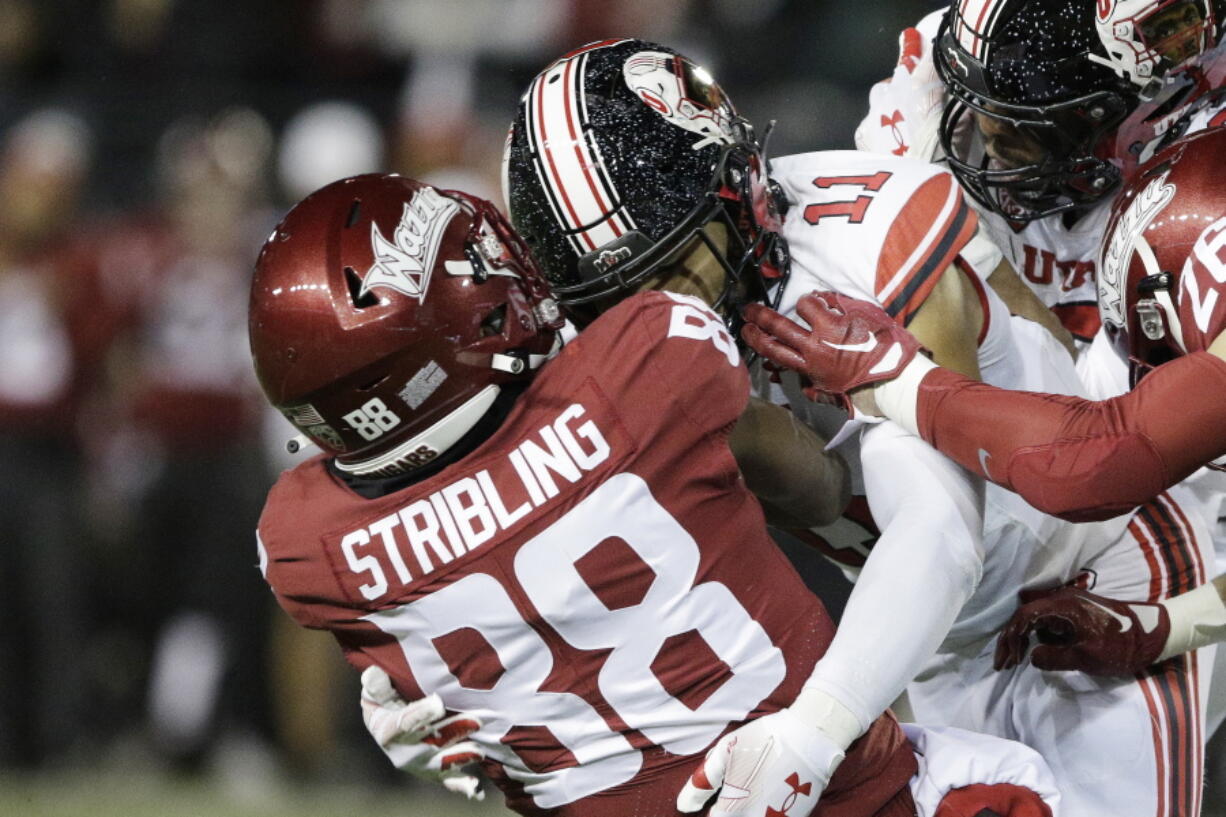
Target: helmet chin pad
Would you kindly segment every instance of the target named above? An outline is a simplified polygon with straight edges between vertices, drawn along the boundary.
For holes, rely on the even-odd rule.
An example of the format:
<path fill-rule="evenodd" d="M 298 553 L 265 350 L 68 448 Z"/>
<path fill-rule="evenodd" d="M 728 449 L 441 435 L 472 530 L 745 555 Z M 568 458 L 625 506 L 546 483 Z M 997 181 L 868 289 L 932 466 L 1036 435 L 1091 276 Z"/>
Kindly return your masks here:
<path fill-rule="evenodd" d="M 359 476 L 387 476 L 407 472 L 431 462 L 461 439 L 484 415 L 494 403 L 501 389 L 498 385 L 490 384 L 427 429 L 378 456 L 358 462 L 347 463 L 343 458 L 338 458 L 335 464 L 339 470 Z"/>

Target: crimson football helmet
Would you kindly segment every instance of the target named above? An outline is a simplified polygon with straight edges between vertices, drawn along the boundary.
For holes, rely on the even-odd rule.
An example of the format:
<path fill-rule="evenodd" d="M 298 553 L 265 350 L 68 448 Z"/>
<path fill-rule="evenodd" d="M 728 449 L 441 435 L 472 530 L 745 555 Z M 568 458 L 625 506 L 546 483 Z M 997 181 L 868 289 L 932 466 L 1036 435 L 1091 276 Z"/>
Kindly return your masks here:
<path fill-rule="evenodd" d="M 1134 383 L 1150 369 L 1177 356 L 1204 349 L 1204 340 L 1196 328 L 1196 310 L 1202 308 L 1196 293 L 1187 290 L 1198 280 L 1226 279 L 1226 262 L 1222 250 L 1226 228 L 1226 193 L 1217 177 L 1226 151 L 1226 128 L 1213 128 L 1178 140 L 1152 158 L 1123 189 L 1115 201 L 1100 252 L 1097 279 L 1099 306 L 1104 326 L 1120 355 L 1131 362 Z M 1211 277 L 1191 275 L 1195 265 L 1208 266 Z"/>
<path fill-rule="evenodd" d="M 935 68 L 950 94 L 940 125 L 941 142 L 951 168 L 965 188 L 981 205 L 1019 223 L 1091 205 L 1111 192 L 1120 182 L 1120 171 L 1109 159 L 1114 129 L 1140 101 L 1138 85 L 1112 67 L 1096 26 L 1096 4 L 1091 0 L 954 0 L 936 36 Z M 981 132 L 992 125 L 1033 147 L 1022 157 L 1006 164 L 989 156 Z M 1102 0 L 1097 6 L 1114 5 L 1116 0 Z"/>
<path fill-rule="evenodd" d="M 766 162 L 749 123 L 738 115 L 722 89 L 704 69 L 668 48 L 639 40 L 625 39 L 594 42 L 556 60 L 532 81 L 509 132 L 504 159 L 503 190 L 514 225 L 532 249 L 560 302 L 571 307 L 625 294 L 664 270 L 701 240 L 722 264 L 726 280 L 715 307 L 736 323 L 741 302 L 766 299 L 769 289 L 780 292 L 789 267 L 786 245 L 780 234 L 783 197 L 767 176 Z M 727 247 L 717 247 L 706 226 L 721 221 L 727 229 Z"/>
<path fill-rule="evenodd" d="M 251 293 L 248 331 L 256 372 L 267 398 L 293 424 L 333 456 L 340 470 L 362 476 L 388 476 L 408 472 L 429 462 L 454 444 L 490 410 L 503 385 L 527 379 L 558 347 L 562 317 L 526 247 L 491 204 L 456 191 L 443 191 L 402 176 L 373 174 L 337 181 L 310 195 L 289 212 L 264 245 L 257 262 Z"/>

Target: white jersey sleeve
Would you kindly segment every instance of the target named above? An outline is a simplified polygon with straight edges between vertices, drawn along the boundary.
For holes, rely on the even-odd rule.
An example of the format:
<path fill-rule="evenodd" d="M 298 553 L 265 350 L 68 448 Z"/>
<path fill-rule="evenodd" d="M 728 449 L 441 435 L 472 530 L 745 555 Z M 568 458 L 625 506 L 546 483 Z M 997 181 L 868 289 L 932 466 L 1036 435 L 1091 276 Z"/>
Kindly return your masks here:
<path fill-rule="evenodd" d="M 874 85 L 870 92 L 868 113 L 855 130 L 855 144 L 859 150 L 934 161 L 943 155 L 939 138 L 939 125 L 946 98 L 945 88 L 936 73 L 933 63 L 933 42 L 945 9 L 931 12 L 913 28 L 904 29 L 899 36 L 899 60 L 892 75 Z"/>
<path fill-rule="evenodd" d="M 936 284 L 941 274 L 966 250 L 976 234 L 978 219 L 952 175 L 941 167 L 921 161 L 853 151 L 830 151 L 783 157 L 773 163 L 771 176 L 782 185 L 790 205 L 784 228 L 792 257 L 792 276 L 782 298 L 781 311 L 788 315 L 802 295 L 817 289 L 830 289 L 877 303 L 903 324 L 907 324 Z M 992 252 L 977 244 L 969 250 L 981 267 L 992 262 Z"/>
<path fill-rule="evenodd" d="M 972 596 L 983 573 L 983 483 L 924 442 L 891 422 L 884 422 L 863 432 L 860 456 L 871 513 L 882 532 L 856 583 L 830 647 L 818 663 L 808 684 L 838 699 L 865 725 L 885 710 L 935 653 L 967 600 Z"/>

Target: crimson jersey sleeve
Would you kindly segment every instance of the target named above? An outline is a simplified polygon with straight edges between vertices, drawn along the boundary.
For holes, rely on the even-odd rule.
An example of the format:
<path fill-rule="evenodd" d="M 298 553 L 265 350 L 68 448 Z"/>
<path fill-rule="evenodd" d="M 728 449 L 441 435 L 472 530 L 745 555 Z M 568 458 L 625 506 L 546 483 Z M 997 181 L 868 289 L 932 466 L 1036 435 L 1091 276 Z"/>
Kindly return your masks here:
<path fill-rule="evenodd" d="M 678 416 L 686 418 L 692 429 L 703 435 L 725 430 L 738 419 L 749 398 L 749 379 L 736 345 L 721 318 L 696 298 L 653 290 L 633 296 L 612 309 L 580 335 L 562 354 L 583 355 L 606 361 L 602 371 L 591 373 L 599 386 L 621 405 L 623 414 L 636 426 L 651 426 L 666 418 L 674 424 Z"/>
<path fill-rule="evenodd" d="M 1226 329 L 1226 217 L 1219 219 L 1202 233 L 1194 245 L 1180 277 L 1179 310 L 1184 345 L 1188 353 L 1206 350 Z"/>
<path fill-rule="evenodd" d="M 1159 366 L 1127 394 L 1102 402 L 1060 395 L 1010 391 L 993 387 L 940 368 L 926 375 L 920 386 L 917 408 L 918 429 L 924 439 L 963 466 L 1019 494 L 1039 510 L 1076 522 L 1106 519 L 1131 510 L 1226 452 L 1226 362 L 1209 353 L 1195 352 Z"/>

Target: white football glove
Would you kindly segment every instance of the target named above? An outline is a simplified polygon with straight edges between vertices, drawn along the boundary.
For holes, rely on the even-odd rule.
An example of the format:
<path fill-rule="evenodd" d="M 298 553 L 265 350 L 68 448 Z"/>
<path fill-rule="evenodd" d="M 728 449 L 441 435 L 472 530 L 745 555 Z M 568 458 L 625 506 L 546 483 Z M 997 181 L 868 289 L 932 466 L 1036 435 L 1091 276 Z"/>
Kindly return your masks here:
<path fill-rule="evenodd" d="M 855 143 L 858 150 L 906 156 L 931 161 L 940 158 L 939 125 L 946 98 L 945 89 L 933 66 L 932 43 L 941 19 L 946 12 L 943 8 L 928 15 L 913 28 L 904 29 L 899 38 L 900 57 L 892 76 L 875 84 L 870 91 L 869 113 L 856 129 Z"/>
<path fill-rule="evenodd" d="M 677 809 L 685 813 L 699 812 L 717 791 L 719 795 L 709 813 L 710 817 L 733 815 L 789 814 L 800 817 L 813 811 L 832 774 L 844 757 L 844 750 L 836 740 L 789 708 L 755 720 L 724 736 L 713 747 L 678 795 Z"/>
<path fill-rule="evenodd" d="M 448 716 L 441 699 L 436 693 L 408 703 L 396 692 L 387 673 L 377 666 L 370 666 L 362 674 L 361 705 L 363 720 L 368 731 L 396 767 L 427 780 L 439 782 L 450 791 L 463 794 L 469 799 L 482 800 L 484 795 L 477 777 L 464 771 L 467 766 L 484 759 L 484 752 L 476 743 L 465 739 L 482 727 L 479 719 L 463 713 Z"/>

